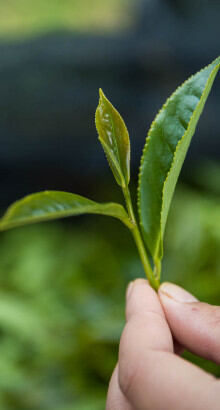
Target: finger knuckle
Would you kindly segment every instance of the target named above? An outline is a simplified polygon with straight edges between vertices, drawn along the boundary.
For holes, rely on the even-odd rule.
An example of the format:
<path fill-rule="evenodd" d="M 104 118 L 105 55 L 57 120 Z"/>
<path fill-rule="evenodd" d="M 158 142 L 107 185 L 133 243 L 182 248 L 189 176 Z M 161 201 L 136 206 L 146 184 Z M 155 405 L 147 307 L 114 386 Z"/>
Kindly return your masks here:
<path fill-rule="evenodd" d="M 209 352 L 209 359 L 214 361 L 218 363 L 220 363 L 220 342 L 219 344 L 220 336 L 220 307 L 218 306 L 212 306 L 212 307 L 208 312 L 206 320 L 208 324 L 207 329 L 208 327 L 208 334 L 206 338 L 207 349 Z"/>
<path fill-rule="evenodd" d="M 215 329 L 220 326 L 220 307 L 218 306 L 214 306 L 212 307 L 211 318 L 211 324 Z"/>
<path fill-rule="evenodd" d="M 138 363 L 137 352 L 133 349 L 131 349 L 129 342 L 130 326 L 129 322 L 125 327 L 121 338 L 119 350 L 119 385 L 123 393 L 127 397 L 129 397 L 129 394 L 133 387 L 136 383 L 136 379 L 138 374 Z"/>

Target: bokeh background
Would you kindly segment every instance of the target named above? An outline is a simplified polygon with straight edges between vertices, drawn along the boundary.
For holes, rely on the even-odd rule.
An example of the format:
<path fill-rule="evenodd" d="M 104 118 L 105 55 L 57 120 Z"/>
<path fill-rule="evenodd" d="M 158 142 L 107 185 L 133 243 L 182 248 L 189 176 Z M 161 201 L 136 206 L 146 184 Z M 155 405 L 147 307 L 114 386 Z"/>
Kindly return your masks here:
<path fill-rule="evenodd" d="M 46 189 L 68 190 L 101 201 L 122 201 L 121 193 L 114 181 L 97 138 L 94 122 L 94 114 L 98 99 L 98 87 L 102 87 L 107 95 L 123 116 L 130 132 L 132 151 L 132 191 L 135 199 L 139 160 L 149 126 L 159 108 L 175 88 L 191 74 L 207 64 L 219 55 L 219 29 L 220 2 L 213 0 L 192 1 L 188 0 L 0 0 L 0 208 L 2 213 L 11 202 L 29 193 Z M 125 227 L 116 220 L 95 216 L 87 216 L 11 230 L 0 235 L 0 408 L 7 410 L 104 410 L 107 384 L 117 358 L 117 347 L 124 320 L 124 294 L 128 280 L 145 276 L 133 242 Z M 219 128 L 220 80 L 217 78 L 187 156 L 173 202 L 166 233 L 163 278 L 180 284 L 204 301 L 220 304 L 220 137 Z M 219 367 L 186 352 L 186 357 L 220 377 Z"/>

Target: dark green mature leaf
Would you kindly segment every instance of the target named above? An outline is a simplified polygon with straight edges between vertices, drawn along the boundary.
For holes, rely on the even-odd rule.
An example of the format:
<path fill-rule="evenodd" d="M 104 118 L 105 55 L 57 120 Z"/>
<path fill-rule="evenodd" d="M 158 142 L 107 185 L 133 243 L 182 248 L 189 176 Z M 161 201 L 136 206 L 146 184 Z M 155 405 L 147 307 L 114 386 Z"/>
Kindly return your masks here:
<path fill-rule="evenodd" d="M 120 186 L 124 187 L 129 184 L 130 174 L 130 144 L 128 131 L 122 118 L 118 112 L 108 100 L 100 88 L 100 98 L 95 117 L 96 127 L 99 135 L 99 139 L 105 152 L 107 159 L 117 182 Z"/>
<path fill-rule="evenodd" d="M 209 65 L 191 77 L 174 92 L 159 112 L 150 128 L 142 156 L 139 178 L 138 197 L 138 203 L 142 233 L 146 244 L 151 253 L 156 264 L 161 260 L 163 253 L 163 238 L 167 217 L 176 183 L 188 148 L 192 137 L 210 91 L 214 80 L 220 66 L 220 56 Z"/>
<path fill-rule="evenodd" d="M 88 213 L 105 215 L 114 217 L 120 219 L 123 223 L 129 227 L 131 227 L 131 223 L 125 210 L 122 205 L 115 203 L 110 203 L 100 204 L 78 195 L 70 193 L 58 191 L 46 191 L 29 195 L 11 205 L 3 217 L 0 221 L 0 230 L 4 230 L 32 223 L 55 219 Z"/>

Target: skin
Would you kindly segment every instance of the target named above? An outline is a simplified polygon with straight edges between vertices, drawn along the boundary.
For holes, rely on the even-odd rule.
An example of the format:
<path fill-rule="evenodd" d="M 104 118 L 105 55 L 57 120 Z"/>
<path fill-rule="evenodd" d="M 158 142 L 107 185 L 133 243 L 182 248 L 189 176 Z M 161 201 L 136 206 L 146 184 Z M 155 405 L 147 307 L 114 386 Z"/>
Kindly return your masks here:
<path fill-rule="evenodd" d="M 160 288 L 158 294 L 151 288 L 146 280 L 138 279 L 130 284 L 127 291 L 126 304 L 126 323 L 121 337 L 119 351 L 119 359 L 110 381 L 107 399 L 106 410 L 220 410 L 220 381 L 196 366 L 180 357 L 181 345 L 196 354 L 220 364 L 220 307 L 200 302 L 190 294 L 178 286 L 165 282 Z"/>

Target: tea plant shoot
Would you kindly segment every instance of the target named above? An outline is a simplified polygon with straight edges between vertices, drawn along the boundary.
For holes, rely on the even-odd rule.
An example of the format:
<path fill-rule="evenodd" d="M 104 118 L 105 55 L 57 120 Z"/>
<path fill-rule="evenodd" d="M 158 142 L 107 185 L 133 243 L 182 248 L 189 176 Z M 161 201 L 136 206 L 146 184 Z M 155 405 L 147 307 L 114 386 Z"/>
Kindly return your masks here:
<path fill-rule="evenodd" d="M 122 118 L 100 88 L 100 97 L 95 119 L 98 136 L 115 179 L 122 190 L 126 206 L 116 203 L 98 203 L 94 201 L 73 193 L 57 191 L 47 191 L 31 194 L 19 200 L 10 206 L 0 221 L 0 229 L 4 230 L 32 223 L 88 213 L 105 215 L 117 218 L 126 225 L 132 234 L 135 242 L 147 277 L 152 287 L 157 290 L 160 284 L 161 270 L 161 264 L 163 256 L 163 239 L 170 206 L 177 181 L 188 149 L 199 119 L 220 66 L 220 56 L 210 64 L 184 82 L 167 100 L 153 121 L 147 136 L 141 160 L 138 184 L 138 217 L 134 211 L 129 188 L 130 174 L 130 143 L 128 131 Z"/>

